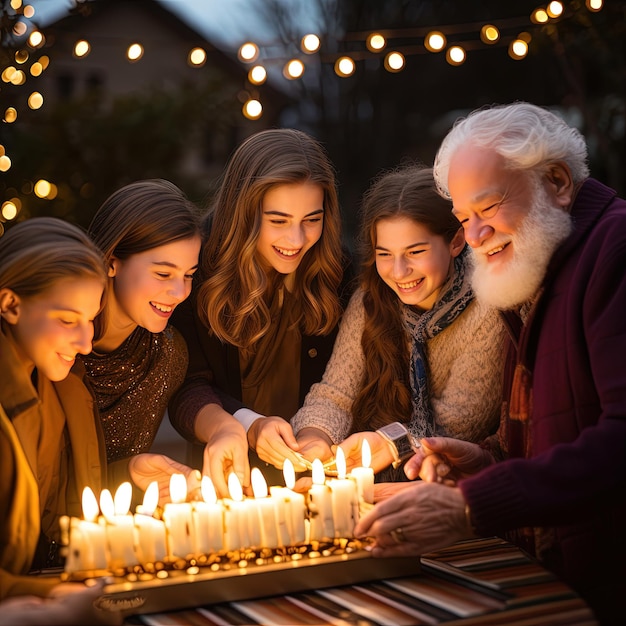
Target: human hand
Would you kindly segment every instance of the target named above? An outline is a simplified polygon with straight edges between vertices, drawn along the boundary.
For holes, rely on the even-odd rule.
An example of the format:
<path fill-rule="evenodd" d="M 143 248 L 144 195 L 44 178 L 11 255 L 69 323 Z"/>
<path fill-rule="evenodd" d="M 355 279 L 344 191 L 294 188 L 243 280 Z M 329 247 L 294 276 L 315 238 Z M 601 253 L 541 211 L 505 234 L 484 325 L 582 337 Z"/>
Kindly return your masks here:
<path fill-rule="evenodd" d="M 323 462 L 327 461 L 333 458 L 332 441 L 325 432 L 317 428 L 308 427 L 302 429 L 298 434 L 297 439 L 301 455 L 306 459 L 311 462 L 317 458 Z"/>
<path fill-rule="evenodd" d="M 495 461 L 490 453 L 474 443 L 446 437 L 429 437 L 421 440 L 421 447 L 417 450 L 415 455 L 407 461 L 404 470 L 407 477 L 412 480 L 418 477 L 427 482 L 444 482 L 450 485 L 455 484 L 460 479 L 474 474 Z"/>
<path fill-rule="evenodd" d="M 286 458 L 290 458 L 296 472 L 306 471 L 306 466 L 295 452 L 299 452 L 300 446 L 294 435 L 290 423 L 278 416 L 260 417 L 254 421 L 248 432 L 248 440 L 250 447 L 254 448 L 261 459 L 277 468 L 282 469 Z"/>
<path fill-rule="evenodd" d="M 185 476 L 187 483 L 187 499 L 198 499 L 200 492 L 200 481 L 201 477 L 199 472 L 164 455 L 149 453 L 142 453 L 131 458 L 129 462 L 129 469 L 132 480 L 144 492 L 153 481 L 157 481 L 159 488 L 159 505 L 171 500 L 170 493 L 170 481 L 172 474 L 181 474 Z"/>
<path fill-rule="evenodd" d="M 339 444 L 345 454 L 347 472 L 356 467 L 362 466 L 362 451 L 363 441 L 367 439 L 371 453 L 371 460 L 370 465 L 376 473 L 388 467 L 394 460 L 388 441 L 376 432 L 370 431 L 365 431 L 352 434 Z"/>
<path fill-rule="evenodd" d="M 374 502 L 377 503 L 393 496 L 403 490 L 412 487 L 414 483 L 412 482 L 383 482 L 374 484 Z"/>
<path fill-rule="evenodd" d="M 218 498 L 229 497 L 228 482 L 228 477 L 231 473 L 235 473 L 244 490 L 250 486 L 250 469 L 248 455 L 249 448 L 245 428 L 230 415 L 230 419 L 223 421 L 219 427 L 214 428 L 205 445 L 203 456 L 203 474 L 210 477 L 214 485 Z"/>
<path fill-rule="evenodd" d="M 460 490 L 440 483 L 418 481 L 403 489 L 391 497 L 375 505 L 373 509 L 360 519 L 354 529 L 355 537 L 373 537 L 375 541 L 372 547 L 372 552 L 375 557 L 417 556 L 440 549 L 462 539 L 467 539 L 473 536 L 465 515 L 465 501 Z"/>
<path fill-rule="evenodd" d="M 97 608 L 97 600 L 102 595 L 103 581 L 98 581 L 94 586 L 88 587 L 80 583 L 62 583 L 52 588 L 48 597 L 28 596 L 19 596 L 8 598 L 0 602 L 0 610 L 3 626 L 35 626 L 39 625 L 54 626 L 81 626 L 85 624 L 116 626 L 123 624 L 123 617 L 119 610 L 110 610 Z"/>

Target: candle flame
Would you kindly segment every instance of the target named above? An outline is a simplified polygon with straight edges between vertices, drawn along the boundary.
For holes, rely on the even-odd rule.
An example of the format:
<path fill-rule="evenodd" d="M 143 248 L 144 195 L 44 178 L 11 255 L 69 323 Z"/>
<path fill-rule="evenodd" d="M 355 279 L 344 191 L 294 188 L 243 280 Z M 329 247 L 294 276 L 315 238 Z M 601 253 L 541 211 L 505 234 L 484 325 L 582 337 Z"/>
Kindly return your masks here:
<path fill-rule="evenodd" d="M 342 448 L 339 445 L 336 450 L 336 456 L 335 460 L 337 469 L 337 479 L 345 479 L 346 475 L 346 463 L 345 454 Z"/>
<path fill-rule="evenodd" d="M 159 498 L 159 487 L 157 481 L 152 481 L 149 485 L 145 492 L 143 500 L 143 512 L 145 515 L 152 516 L 157 507 Z"/>
<path fill-rule="evenodd" d="M 370 467 L 371 461 L 371 451 L 369 443 L 365 438 L 362 444 L 362 466 L 366 468 Z"/>
<path fill-rule="evenodd" d="M 100 508 L 105 518 L 110 522 L 112 521 L 115 515 L 115 508 L 113 498 L 111 492 L 107 489 L 103 489 L 100 495 Z"/>
<path fill-rule="evenodd" d="M 317 458 L 312 461 L 312 480 L 313 484 L 324 485 L 325 481 L 325 474 L 323 464 L 320 459 Z"/>
<path fill-rule="evenodd" d="M 286 488 L 293 489 L 295 485 L 295 471 L 294 466 L 290 459 L 286 458 L 284 462 L 283 469 L 283 474 L 285 482 Z"/>
<path fill-rule="evenodd" d="M 228 479 L 228 488 L 229 494 L 231 499 L 237 501 L 243 501 L 243 492 L 241 484 L 237 476 L 234 472 L 230 472 Z"/>
<path fill-rule="evenodd" d="M 263 498 L 268 496 L 268 489 L 266 481 L 262 473 L 259 468 L 255 467 L 251 469 L 251 480 L 253 492 L 255 498 Z"/>
<path fill-rule="evenodd" d="M 187 495 L 187 483 L 184 475 L 175 473 L 170 476 L 170 499 L 172 503 L 182 503 L 186 501 Z"/>
<path fill-rule="evenodd" d="M 217 504 L 217 494 L 213 482 L 210 477 L 205 475 L 201 480 L 201 491 L 204 502 L 211 504 Z"/>
<path fill-rule="evenodd" d="M 132 486 L 130 482 L 126 481 L 121 484 L 117 489 L 114 498 L 114 511 L 115 515 L 125 515 L 129 513 L 132 497 Z"/>
<path fill-rule="evenodd" d="M 82 493 L 82 504 L 83 516 L 85 520 L 92 522 L 96 522 L 99 512 L 99 508 L 97 500 L 94 493 L 91 488 L 87 486 L 84 489 Z"/>

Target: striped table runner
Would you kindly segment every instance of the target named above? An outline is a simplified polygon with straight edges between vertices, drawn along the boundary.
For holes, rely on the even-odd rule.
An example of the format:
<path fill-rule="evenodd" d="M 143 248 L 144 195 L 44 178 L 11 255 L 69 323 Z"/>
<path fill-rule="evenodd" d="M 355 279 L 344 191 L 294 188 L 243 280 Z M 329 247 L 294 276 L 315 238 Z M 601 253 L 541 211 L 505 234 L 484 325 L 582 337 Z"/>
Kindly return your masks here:
<path fill-rule="evenodd" d="M 126 623 L 148 626 L 215 626 L 238 625 L 292 626 L 328 624 L 334 626 L 406 626 L 440 624 L 451 626 L 549 625 L 578 626 L 597 624 L 589 608 L 574 592 L 514 546 L 498 538 L 461 542 L 449 548 L 422 557 L 422 572 L 418 576 L 377 581 L 266 598 L 219 604 L 187 610 L 136 616 L 128 619 Z"/>

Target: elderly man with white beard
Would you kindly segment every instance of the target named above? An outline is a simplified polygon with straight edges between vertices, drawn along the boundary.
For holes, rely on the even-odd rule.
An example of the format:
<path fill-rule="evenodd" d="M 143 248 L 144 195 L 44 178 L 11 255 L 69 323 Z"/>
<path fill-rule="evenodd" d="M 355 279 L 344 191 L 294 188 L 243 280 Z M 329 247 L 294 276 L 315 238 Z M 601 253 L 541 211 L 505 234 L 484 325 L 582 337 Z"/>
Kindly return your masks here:
<path fill-rule="evenodd" d="M 558 115 L 531 104 L 521 102 L 480 109 L 456 123 L 442 143 L 435 160 L 434 173 L 441 194 L 452 199 L 454 212 L 463 225 L 474 259 L 473 287 L 478 300 L 501 309 L 509 330 L 502 416 L 498 434 L 479 445 L 446 438 L 423 439 L 416 455 L 406 464 L 407 477 L 422 481 L 378 486 L 377 496 L 381 501 L 355 527 L 356 536 L 373 536 L 375 556 L 420 555 L 469 537 L 500 535 L 518 544 L 578 591 L 587 600 L 602 624 L 623 624 L 626 593 L 626 297 L 626 203 L 615 192 L 589 176 L 585 139 Z"/>

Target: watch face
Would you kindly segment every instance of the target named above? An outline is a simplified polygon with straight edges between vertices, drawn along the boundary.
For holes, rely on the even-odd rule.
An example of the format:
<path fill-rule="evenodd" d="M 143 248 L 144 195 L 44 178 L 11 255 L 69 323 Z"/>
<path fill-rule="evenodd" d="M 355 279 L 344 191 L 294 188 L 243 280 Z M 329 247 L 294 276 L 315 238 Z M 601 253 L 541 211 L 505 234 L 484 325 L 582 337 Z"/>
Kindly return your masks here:
<path fill-rule="evenodd" d="M 393 423 L 385 426 L 379 430 L 383 430 L 387 436 L 394 440 L 401 437 L 408 435 L 408 430 L 402 424 L 398 422 Z"/>

